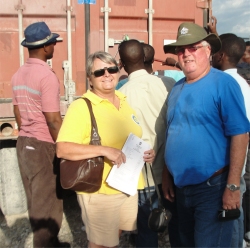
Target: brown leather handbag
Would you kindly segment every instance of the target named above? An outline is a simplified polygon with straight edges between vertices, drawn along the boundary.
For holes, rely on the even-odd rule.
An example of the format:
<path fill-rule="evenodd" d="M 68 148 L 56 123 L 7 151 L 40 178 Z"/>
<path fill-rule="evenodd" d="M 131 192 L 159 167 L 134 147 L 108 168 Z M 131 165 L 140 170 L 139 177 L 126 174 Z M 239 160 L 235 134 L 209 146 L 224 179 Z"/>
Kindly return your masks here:
<path fill-rule="evenodd" d="M 70 189 L 76 191 L 80 191 L 90 193 L 96 192 L 100 189 L 102 182 L 102 178 L 104 166 L 104 157 L 102 156 L 76 161 L 62 159 L 60 163 L 60 176 L 61 186 L 65 189 Z M 91 138 L 90 145 L 101 145 L 100 138 L 95 118 L 93 112 L 91 102 L 87 98 L 83 98 L 86 102 L 89 109 L 91 120 Z"/>

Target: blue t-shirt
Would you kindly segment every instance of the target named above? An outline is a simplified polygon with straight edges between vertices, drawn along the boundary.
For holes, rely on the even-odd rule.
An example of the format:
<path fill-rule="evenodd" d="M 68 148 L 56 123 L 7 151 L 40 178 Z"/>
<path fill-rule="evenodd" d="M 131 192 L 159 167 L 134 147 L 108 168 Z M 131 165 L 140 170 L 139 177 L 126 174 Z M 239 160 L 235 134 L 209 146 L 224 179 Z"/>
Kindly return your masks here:
<path fill-rule="evenodd" d="M 128 78 L 126 78 L 118 82 L 117 87 L 116 85 L 116 90 L 119 90 L 122 86 L 128 82 Z"/>
<path fill-rule="evenodd" d="M 164 76 L 173 78 L 176 82 L 183 78 L 184 77 L 186 76 L 184 75 L 183 71 L 173 70 L 165 70 L 163 71 L 164 75 L 163 73 Z M 159 75 L 159 71 L 155 71 L 155 75 Z"/>
<path fill-rule="evenodd" d="M 212 67 L 210 72 L 204 77 L 196 82 L 189 84 L 185 83 L 185 78 L 176 83 L 171 92 L 168 101 L 167 122 L 168 126 L 165 153 L 165 160 L 171 174 L 173 175 L 175 184 L 179 187 L 200 183 L 205 181 L 216 171 L 229 164 L 230 142 L 232 136 L 245 133 L 249 131 L 250 127 L 246 114 L 243 97 L 238 83 L 229 75 Z"/>

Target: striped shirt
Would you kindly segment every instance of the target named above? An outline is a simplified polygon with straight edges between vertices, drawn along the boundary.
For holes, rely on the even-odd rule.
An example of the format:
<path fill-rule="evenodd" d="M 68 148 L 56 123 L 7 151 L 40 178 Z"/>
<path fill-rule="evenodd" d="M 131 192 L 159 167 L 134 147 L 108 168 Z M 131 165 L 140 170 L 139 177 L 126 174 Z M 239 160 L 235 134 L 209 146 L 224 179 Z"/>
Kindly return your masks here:
<path fill-rule="evenodd" d="M 21 117 L 21 124 L 19 136 L 24 136 L 37 138 L 39 140 L 54 143 L 49 131 L 43 112 L 60 112 L 60 83 L 56 75 L 46 62 L 35 58 L 28 58 L 27 62 L 19 68 L 12 78 L 13 105 L 18 105 Z"/>

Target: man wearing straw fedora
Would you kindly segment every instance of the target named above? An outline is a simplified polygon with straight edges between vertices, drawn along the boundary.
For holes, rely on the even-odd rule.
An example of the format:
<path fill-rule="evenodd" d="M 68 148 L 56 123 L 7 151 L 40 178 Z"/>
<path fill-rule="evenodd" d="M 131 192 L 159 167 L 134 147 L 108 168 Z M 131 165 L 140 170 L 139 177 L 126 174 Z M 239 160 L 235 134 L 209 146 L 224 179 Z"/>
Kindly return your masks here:
<path fill-rule="evenodd" d="M 46 62 L 47 60 L 52 58 L 57 40 L 56 39 L 59 35 L 51 32 L 45 22 L 37 22 L 28 26 L 24 32 L 25 38 L 21 44 L 28 49 L 29 57 L 24 65 L 19 68 L 12 78 L 12 82 L 14 113 L 19 130 L 19 135 L 16 148 L 20 171 L 26 194 L 27 200 L 29 218 L 33 233 L 33 247 L 60 247 L 62 246 L 57 237 L 61 226 L 63 210 L 62 200 L 58 198 L 58 190 L 54 171 L 55 151 L 55 141 L 62 122 L 60 111 L 60 84 L 58 79 L 54 72 Z"/>
<path fill-rule="evenodd" d="M 178 216 L 180 243 L 185 247 L 230 247 L 234 221 L 228 219 L 228 214 L 235 213 L 240 206 L 240 179 L 248 142 L 249 122 L 247 118 L 242 94 L 239 85 L 231 76 L 210 66 L 210 55 L 220 50 L 221 42 L 217 35 L 206 33 L 205 29 L 193 23 L 183 23 L 178 27 L 177 42 L 163 46 L 165 53 L 176 54 L 180 65 L 186 77 L 176 83 L 171 92 L 168 100 L 166 141 L 165 156 L 166 166 L 163 173 L 163 189 L 165 197 L 172 201 L 176 200 Z M 170 176 L 172 174 L 176 191 L 174 191 Z"/>

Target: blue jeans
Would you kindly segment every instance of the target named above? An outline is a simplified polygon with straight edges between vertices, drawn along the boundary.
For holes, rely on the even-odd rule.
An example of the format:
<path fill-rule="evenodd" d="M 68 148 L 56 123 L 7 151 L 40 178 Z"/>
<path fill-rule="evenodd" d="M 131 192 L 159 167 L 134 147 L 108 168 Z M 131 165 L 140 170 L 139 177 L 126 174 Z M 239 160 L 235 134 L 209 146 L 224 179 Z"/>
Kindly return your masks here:
<path fill-rule="evenodd" d="M 176 195 L 178 215 L 181 247 L 230 247 L 234 225 L 234 220 L 230 221 L 220 222 L 218 219 L 218 212 L 222 207 L 222 196 L 225 190 L 228 173 L 227 171 L 200 184 L 187 186 L 180 188 L 176 187 Z"/>
<path fill-rule="evenodd" d="M 245 177 L 241 177 L 240 184 L 241 197 L 241 201 L 240 203 L 241 205 L 240 210 L 241 214 L 239 218 L 234 222 L 234 230 L 232 238 L 231 246 L 232 248 L 239 247 L 243 247 L 244 231 L 244 216 L 242 204 L 242 199 L 244 192 L 245 194 L 246 188 L 246 184 L 244 178 Z"/>
<path fill-rule="evenodd" d="M 249 232 L 250 232 L 250 151 L 249 149 L 247 155 L 246 172 L 244 176 L 245 181 L 246 185 L 246 192 L 244 193 L 243 200 L 244 219 L 244 232 L 245 234 Z M 249 242 L 249 239 L 246 237 L 243 238 L 247 239 L 245 240 Z"/>
<path fill-rule="evenodd" d="M 158 233 L 151 230 L 148 226 L 148 218 L 151 211 L 147 188 L 146 188 L 142 190 L 138 190 L 138 205 L 137 226 L 137 230 L 138 232 L 135 238 L 136 247 L 158 247 Z M 158 207 L 158 199 L 157 194 L 155 190 L 155 187 L 150 187 L 150 192 L 152 204 L 152 209 Z"/>

